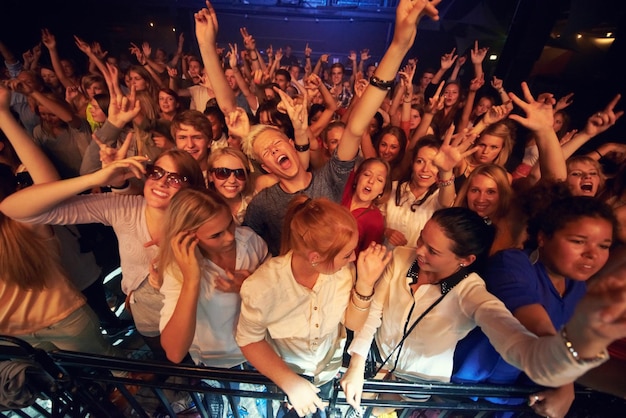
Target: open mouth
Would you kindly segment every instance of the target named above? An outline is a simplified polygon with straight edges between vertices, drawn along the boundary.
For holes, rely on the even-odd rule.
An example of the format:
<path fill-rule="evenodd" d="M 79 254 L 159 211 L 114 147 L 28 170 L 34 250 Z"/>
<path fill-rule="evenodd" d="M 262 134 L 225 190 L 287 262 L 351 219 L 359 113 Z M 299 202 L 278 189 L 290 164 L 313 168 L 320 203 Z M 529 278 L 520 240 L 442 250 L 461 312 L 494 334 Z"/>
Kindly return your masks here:
<path fill-rule="evenodd" d="M 592 192 L 593 190 L 593 185 L 590 183 L 582 183 L 580 187 L 583 192 Z"/>
<path fill-rule="evenodd" d="M 290 166 L 290 162 L 289 158 L 285 155 L 281 155 L 278 159 L 277 161 L 279 165 L 283 168 L 289 168 Z"/>

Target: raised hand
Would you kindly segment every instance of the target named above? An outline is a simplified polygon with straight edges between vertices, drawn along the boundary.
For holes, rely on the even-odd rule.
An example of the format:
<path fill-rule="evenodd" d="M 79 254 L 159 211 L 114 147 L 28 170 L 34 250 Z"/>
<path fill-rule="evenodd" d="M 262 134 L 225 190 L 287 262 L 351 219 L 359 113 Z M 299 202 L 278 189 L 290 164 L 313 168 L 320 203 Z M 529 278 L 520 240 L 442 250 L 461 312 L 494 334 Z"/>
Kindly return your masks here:
<path fill-rule="evenodd" d="M 479 48 L 478 41 L 476 40 L 475 39 L 474 48 L 470 50 L 471 62 L 476 65 L 482 64 L 484 60 L 489 49 L 488 47 Z"/>
<path fill-rule="evenodd" d="M 247 136 L 250 130 L 250 123 L 249 118 L 246 112 L 243 108 L 238 107 L 234 110 L 225 115 L 225 119 L 229 134 L 235 137 L 241 138 Z"/>
<path fill-rule="evenodd" d="M 123 184 L 126 180 L 134 177 L 140 179 L 142 178 L 145 172 L 145 167 L 141 164 L 146 161 L 148 157 L 142 156 L 136 156 L 116 161 L 89 176 L 94 176 L 96 184 L 103 186 L 114 184 Z"/>
<path fill-rule="evenodd" d="M 443 88 L 445 84 L 445 81 L 442 81 L 439 85 L 434 95 L 430 99 L 429 97 L 429 102 L 425 109 L 425 113 L 435 114 L 440 111 L 444 108 L 445 101 L 445 97 L 442 93 Z"/>
<path fill-rule="evenodd" d="M 170 242 L 174 258 L 180 269 L 185 280 L 199 281 L 201 276 L 200 273 L 199 258 L 196 250 L 199 240 L 194 231 L 181 231 Z"/>
<path fill-rule="evenodd" d="M 461 132 L 456 135 L 452 135 L 456 126 L 451 125 L 446 132 L 442 145 L 433 159 L 433 163 L 439 170 L 439 172 L 451 172 L 463 159 L 476 152 L 480 148 L 476 147 L 470 149 L 476 136 L 475 134 L 469 134 L 468 129 Z"/>
<path fill-rule="evenodd" d="M 243 39 L 244 45 L 244 47 L 248 50 L 255 50 L 256 48 L 256 42 L 252 35 L 249 34 L 246 27 L 242 27 L 241 29 L 240 27 L 240 32 Z"/>
<path fill-rule="evenodd" d="M 400 0 L 396 9 L 395 28 L 392 42 L 404 48 L 408 48 L 413 44 L 417 31 L 417 25 L 422 16 L 428 16 L 433 20 L 439 20 L 438 10 L 435 8 L 440 2 L 440 0 Z"/>
<path fill-rule="evenodd" d="M 372 242 L 366 249 L 360 252 L 357 261 L 357 280 L 373 288 L 388 263 L 391 259 L 392 253 L 386 249 L 383 245 Z"/>
<path fill-rule="evenodd" d="M 455 66 L 460 68 L 461 67 L 464 65 L 467 60 L 467 58 L 465 55 L 461 55 L 463 56 L 458 57 L 455 63 Z"/>
<path fill-rule="evenodd" d="M 67 86 L 65 90 L 65 98 L 68 103 L 72 103 L 74 99 L 76 99 L 80 94 L 79 88 L 76 86 Z"/>
<path fill-rule="evenodd" d="M 108 51 L 103 51 L 100 43 L 96 41 L 92 43 L 91 48 L 94 55 L 101 60 L 102 60 L 108 55 Z"/>
<path fill-rule="evenodd" d="M 512 109 L 512 103 L 506 104 L 493 106 L 483 115 L 483 120 L 486 125 L 490 125 L 498 122 L 502 120 L 509 114 Z"/>
<path fill-rule="evenodd" d="M 328 63 L 329 58 L 329 54 L 322 54 L 320 57 L 320 61 L 325 64 Z"/>
<path fill-rule="evenodd" d="M 209 45 L 215 45 L 218 31 L 218 24 L 216 14 L 210 2 L 206 0 L 206 7 L 194 14 L 194 16 L 196 27 L 196 36 L 199 44 L 205 43 Z"/>
<path fill-rule="evenodd" d="M 237 44 L 232 44 L 228 43 L 230 50 L 227 54 L 227 59 L 228 57 L 229 61 L 230 68 L 236 68 L 238 64 L 238 49 Z"/>
<path fill-rule="evenodd" d="M 491 83 L 491 85 L 494 89 L 499 90 L 503 88 L 503 80 L 498 78 L 495 76 L 493 76 Z"/>
<path fill-rule="evenodd" d="M 274 91 L 282 98 L 280 103 L 287 113 L 292 122 L 293 128 L 297 131 L 306 129 L 308 125 L 307 110 L 307 98 L 304 94 L 301 101 L 296 98 L 292 98 L 279 88 L 274 87 Z"/>
<path fill-rule="evenodd" d="M 351 50 L 348 55 L 348 59 L 351 61 L 356 61 L 357 59 L 357 55 L 356 51 L 352 50 Z"/>
<path fill-rule="evenodd" d="M 41 42 L 39 43 L 37 43 L 32 49 L 33 58 L 36 60 L 41 56 L 42 50 L 41 46 Z"/>
<path fill-rule="evenodd" d="M 149 58 L 151 54 L 152 50 L 150 44 L 147 42 L 143 42 L 142 44 L 142 48 L 141 48 L 143 55 L 147 58 Z"/>
<path fill-rule="evenodd" d="M 452 67 L 452 66 L 457 59 L 459 55 L 455 55 L 456 49 L 457 48 L 453 48 L 453 50 L 449 53 L 443 54 L 440 60 L 440 65 L 442 69 L 446 70 Z"/>
<path fill-rule="evenodd" d="M 275 53 L 275 58 L 274 56 L 276 62 L 280 63 L 281 60 L 283 56 L 283 53 L 282 48 L 279 48 Z"/>
<path fill-rule="evenodd" d="M 555 102 L 552 94 L 548 93 L 539 94 L 536 101 L 532 95 L 526 82 L 523 82 L 521 86 L 524 95 L 525 101 L 521 99 L 513 93 L 509 93 L 509 97 L 512 99 L 513 103 L 522 109 L 526 114 L 525 118 L 518 115 L 509 115 L 510 119 L 514 120 L 532 131 L 539 131 L 548 129 L 553 130 L 553 106 Z"/>
<path fill-rule="evenodd" d="M 557 101 L 555 106 L 554 108 L 554 112 L 564 109 L 571 105 L 573 102 L 572 98 L 574 94 L 573 92 L 570 93 L 562 97 Z"/>
<path fill-rule="evenodd" d="M 174 68 L 167 66 L 166 69 L 169 77 L 172 78 L 177 78 L 178 76 L 178 72 L 176 68 Z"/>
<path fill-rule="evenodd" d="M 86 42 L 77 36 L 75 34 L 74 37 L 75 43 L 79 50 L 88 56 L 92 54 L 92 49 L 90 45 Z"/>
<path fill-rule="evenodd" d="M 56 47 L 56 40 L 55 36 L 47 29 L 45 28 L 41 30 L 42 38 L 41 37 L 42 42 L 49 50 L 57 48 Z"/>
<path fill-rule="evenodd" d="M 624 114 L 624 111 L 615 112 L 614 109 L 622 96 L 618 93 L 607 105 L 602 111 L 598 112 L 591 116 L 590 116 L 584 129 L 584 132 L 592 136 L 597 135 L 605 131 L 615 124 L 618 119 Z"/>
<path fill-rule="evenodd" d="M 366 89 L 369 84 L 369 81 L 362 78 L 360 79 L 355 81 L 354 90 L 355 95 L 359 98 L 361 98 Z"/>
<path fill-rule="evenodd" d="M 369 49 L 362 49 L 360 52 L 360 60 L 363 62 L 368 60 L 371 58 Z"/>
<path fill-rule="evenodd" d="M 118 128 L 121 128 L 128 123 L 135 117 L 138 115 L 141 109 L 139 100 L 132 100 L 121 94 L 111 96 L 108 114 L 108 121 Z M 132 86 L 130 95 L 133 99 L 135 95 L 135 90 Z"/>
<path fill-rule="evenodd" d="M 304 48 L 304 53 L 305 57 L 310 57 L 312 53 L 312 49 L 309 47 L 309 43 L 306 43 L 305 50 Z"/>
<path fill-rule="evenodd" d="M 127 134 L 123 143 L 119 149 L 114 148 L 110 147 L 104 143 L 97 137 L 95 133 L 92 134 L 92 138 L 100 148 L 99 154 L 100 156 L 100 160 L 102 164 L 102 168 L 105 168 L 114 162 L 124 159 L 127 157 L 128 150 L 132 141 L 133 136 L 133 132 L 129 131 Z"/>
<path fill-rule="evenodd" d="M 484 79 L 484 73 L 481 74 L 481 75 L 471 80 L 469 88 L 469 91 L 473 91 L 475 92 L 479 90 L 484 84 L 485 80 Z"/>

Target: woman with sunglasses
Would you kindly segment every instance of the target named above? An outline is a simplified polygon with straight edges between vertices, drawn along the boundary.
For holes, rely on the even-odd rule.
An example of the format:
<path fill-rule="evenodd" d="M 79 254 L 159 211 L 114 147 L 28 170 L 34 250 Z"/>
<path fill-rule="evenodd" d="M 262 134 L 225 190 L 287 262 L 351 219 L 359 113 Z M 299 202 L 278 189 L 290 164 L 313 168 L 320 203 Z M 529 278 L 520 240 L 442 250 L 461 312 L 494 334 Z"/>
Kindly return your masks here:
<path fill-rule="evenodd" d="M 216 191 L 226 200 L 233 216 L 238 225 L 242 224 L 248 204 L 253 196 L 253 189 L 254 185 L 249 168 L 250 164 L 248 158 L 240 151 L 230 147 L 216 149 L 211 152 L 208 161 L 208 171 L 209 187 Z"/>
<path fill-rule="evenodd" d="M 158 290 L 160 284 L 155 277 L 153 265 L 158 253 L 157 245 L 161 242 L 165 213 L 173 196 L 183 187 L 204 187 L 204 180 L 197 162 L 186 152 L 179 150 L 169 150 L 160 155 L 154 164 L 143 167 L 146 157 L 134 157 L 116 161 L 96 172 L 71 179 L 41 184 L 21 190 L 3 201 L 0 209 L 8 216 L 24 222 L 36 224 L 67 224 L 100 223 L 112 226 L 118 239 L 121 264 L 123 274 L 121 285 L 129 303 L 137 329 L 157 356 L 165 357 L 160 348 L 158 323 L 162 300 Z M 133 177 L 141 178 L 146 177 L 142 195 L 125 195 L 113 193 L 77 195 L 85 190 L 108 185 L 120 185 Z"/>

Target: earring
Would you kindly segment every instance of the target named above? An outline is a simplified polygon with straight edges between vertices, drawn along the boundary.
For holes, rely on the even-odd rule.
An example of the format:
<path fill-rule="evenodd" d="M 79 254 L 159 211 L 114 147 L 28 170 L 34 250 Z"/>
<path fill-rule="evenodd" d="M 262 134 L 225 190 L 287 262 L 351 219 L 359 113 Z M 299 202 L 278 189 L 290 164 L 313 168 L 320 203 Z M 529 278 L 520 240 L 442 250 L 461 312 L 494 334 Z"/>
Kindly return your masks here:
<path fill-rule="evenodd" d="M 314 267 L 315 267 L 320 263 L 316 262 L 311 262 L 311 266 Z"/>
<path fill-rule="evenodd" d="M 464 263 L 460 263 L 459 266 L 461 267 L 465 267 L 465 264 Z"/>

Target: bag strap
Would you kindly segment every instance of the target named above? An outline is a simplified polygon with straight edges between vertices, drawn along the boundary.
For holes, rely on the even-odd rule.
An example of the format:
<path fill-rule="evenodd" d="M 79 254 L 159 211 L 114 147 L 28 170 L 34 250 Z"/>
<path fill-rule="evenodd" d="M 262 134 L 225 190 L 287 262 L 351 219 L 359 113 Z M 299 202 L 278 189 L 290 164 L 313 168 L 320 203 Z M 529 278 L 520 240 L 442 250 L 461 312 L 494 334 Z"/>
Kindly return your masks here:
<path fill-rule="evenodd" d="M 394 361 L 394 366 L 389 372 L 391 373 L 395 371 L 401 350 L 403 344 L 413 330 L 423 318 L 443 300 L 447 293 L 448 292 L 444 293 L 435 301 L 418 317 L 404 334 L 400 341 L 388 356 L 384 360 L 381 364 L 377 369 L 374 375 L 378 374 L 387 362 L 392 356 L 398 350 L 395 363 Z"/>

